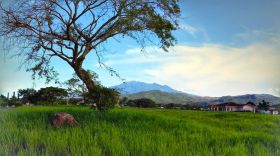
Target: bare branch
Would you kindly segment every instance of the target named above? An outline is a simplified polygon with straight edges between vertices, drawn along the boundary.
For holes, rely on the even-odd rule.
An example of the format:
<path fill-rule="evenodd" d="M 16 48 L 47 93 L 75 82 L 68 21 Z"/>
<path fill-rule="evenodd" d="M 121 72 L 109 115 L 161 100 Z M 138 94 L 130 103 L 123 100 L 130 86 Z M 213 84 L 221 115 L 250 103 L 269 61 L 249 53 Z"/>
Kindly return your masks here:
<path fill-rule="evenodd" d="M 169 47 L 175 45 L 175 39 L 171 32 L 177 29 L 177 19 L 180 13 L 178 4 L 178 0 L 143 0 L 139 1 L 131 0 L 38 0 L 34 1 L 26 0 L 21 0 L 11 6 L 6 6 L 0 5 L 0 36 L 10 39 L 17 40 L 16 45 L 22 49 L 18 52 L 18 56 L 26 56 L 26 62 L 33 67 L 33 71 L 37 72 L 41 75 L 47 75 L 49 79 L 51 76 L 44 72 L 55 70 L 50 65 L 52 58 L 57 57 L 69 64 L 75 71 L 79 77 L 86 84 L 89 91 L 92 91 L 96 84 L 93 82 L 83 66 L 84 61 L 90 53 L 95 54 L 100 66 L 106 69 L 115 76 L 119 76 L 112 68 L 104 64 L 102 60 L 102 54 L 98 52 L 98 48 L 110 39 L 121 35 L 129 37 L 139 42 L 142 47 L 145 47 L 145 43 L 150 36 L 155 36 L 152 41 L 157 41 L 160 47 L 167 51 Z"/>

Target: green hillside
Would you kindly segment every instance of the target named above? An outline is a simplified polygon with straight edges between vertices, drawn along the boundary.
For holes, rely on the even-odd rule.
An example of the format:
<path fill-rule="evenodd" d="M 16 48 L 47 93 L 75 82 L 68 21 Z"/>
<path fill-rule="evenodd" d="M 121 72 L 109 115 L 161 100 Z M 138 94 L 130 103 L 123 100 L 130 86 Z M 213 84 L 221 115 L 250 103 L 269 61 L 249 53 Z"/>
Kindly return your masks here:
<path fill-rule="evenodd" d="M 170 103 L 185 104 L 201 104 L 208 103 L 206 104 L 216 103 L 233 102 L 238 103 L 240 104 L 249 102 L 249 101 L 254 103 L 257 104 L 263 100 L 268 101 L 271 105 L 275 105 L 280 104 L 280 98 L 272 95 L 266 94 L 251 94 L 235 96 L 231 96 L 213 97 L 205 97 L 193 95 L 185 93 L 169 93 L 161 91 L 155 90 L 154 91 L 150 91 L 133 94 L 125 95 L 123 95 L 131 99 L 148 98 L 153 100 L 157 103 L 162 104 Z"/>
<path fill-rule="evenodd" d="M 174 103 L 179 104 L 192 104 L 204 102 L 205 102 L 212 98 L 210 98 L 202 97 L 184 93 L 170 93 L 154 90 L 156 91 L 151 91 L 138 93 L 129 95 L 124 95 L 129 98 L 127 99 L 132 99 L 147 98 L 151 99 L 157 103 L 160 104 Z"/>

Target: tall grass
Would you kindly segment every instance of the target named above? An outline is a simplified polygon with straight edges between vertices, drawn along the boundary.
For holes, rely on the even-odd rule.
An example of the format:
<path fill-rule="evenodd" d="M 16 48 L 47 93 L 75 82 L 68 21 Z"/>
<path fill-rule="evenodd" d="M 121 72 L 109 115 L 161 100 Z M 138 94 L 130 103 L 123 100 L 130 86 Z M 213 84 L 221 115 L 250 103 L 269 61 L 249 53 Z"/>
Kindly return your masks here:
<path fill-rule="evenodd" d="M 212 156 L 227 155 L 231 156 L 254 155 L 259 156 L 268 155 L 280 155 L 280 116 L 267 115 L 248 113 L 204 112 L 196 111 L 167 110 L 153 109 L 134 109 L 130 108 L 120 109 L 115 109 L 109 112 L 104 113 L 91 110 L 86 107 L 65 107 L 24 107 L 8 110 L 0 110 L 0 155 L 62 155 L 71 155 L 75 156 L 84 155 L 114 155 L 119 156 L 132 155 L 149 156 L 157 155 L 164 156 L 199 155 L 203 156 L 214 155 Z M 49 117 L 55 112 L 61 111 L 68 112 L 75 116 L 80 123 L 79 127 L 67 127 L 60 129 L 56 129 L 51 127 L 48 122 Z"/>

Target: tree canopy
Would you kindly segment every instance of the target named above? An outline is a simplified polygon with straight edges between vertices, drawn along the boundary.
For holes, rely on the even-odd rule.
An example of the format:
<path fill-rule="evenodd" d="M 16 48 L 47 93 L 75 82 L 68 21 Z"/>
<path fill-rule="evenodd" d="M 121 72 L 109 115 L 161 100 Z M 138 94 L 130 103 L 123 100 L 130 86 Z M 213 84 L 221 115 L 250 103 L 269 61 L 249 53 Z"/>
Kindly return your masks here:
<path fill-rule="evenodd" d="M 80 80 L 78 76 L 74 73 L 71 78 L 64 82 L 64 86 L 66 87 L 68 92 L 71 98 L 72 97 L 83 96 L 85 101 L 85 97 L 88 92 L 88 88 L 87 90 L 86 86 L 83 81 Z M 91 78 L 96 84 L 100 85 L 100 82 L 98 80 L 98 75 L 94 72 L 89 70 L 87 71 L 89 75 L 91 75 L 92 78 Z"/>
<path fill-rule="evenodd" d="M 259 103 L 258 108 L 262 110 L 266 110 L 267 111 L 268 110 L 270 105 L 269 102 L 268 102 L 264 100 L 263 100 Z"/>
<path fill-rule="evenodd" d="M 19 88 L 18 93 L 23 102 L 31 102 L 32 100 L 32 96 L 33 98 L 36 93 L 36 90 L 34 89 L 28 88 L 26 89 L 20 89 Z"/>
<path fill-rule="evenodd" d="M 35 95 L 34 93 L 33 100 L 38 101 L 46 101 L 52 104 L 54 104 L 55 101 L 59 99 L 64 99 L 62 98 L 67 97 L 68 94 L 66 90 L 62 88 L 54 87 L 45 87 L 47 88 L 42 88 L 37 92 L 36 93 Z"/>

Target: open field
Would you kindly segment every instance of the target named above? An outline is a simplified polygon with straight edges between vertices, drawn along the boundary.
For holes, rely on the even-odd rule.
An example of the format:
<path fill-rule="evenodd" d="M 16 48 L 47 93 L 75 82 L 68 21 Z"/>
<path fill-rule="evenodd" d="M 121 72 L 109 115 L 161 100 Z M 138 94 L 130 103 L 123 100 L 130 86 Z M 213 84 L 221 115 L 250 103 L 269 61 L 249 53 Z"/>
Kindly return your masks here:
<path fill-rule="evenodd" d="M 280 155 L 280 116 L 245 113 L 207 112 L 174 110 L 119 108 L 105 113 L 90 110 L 86 107 L 70 107 L 63 106 L 59 107 L 23 107 L 7 110 L 0 110 L 0 156 L 11 155 L 98 155 L 141 155 L 145 156 L 154 155 L 159 155 L 163 156 L 168 155 L 176 156 L 187 155 L 199 155 L 203 156 L 212 155 L 236 155 L 240 156 L 245 155 Z M 60 129 L 54 129 L 48 123 L 49 116 L 55 112 L 63 111 L 68 112 L 75 116 L 81 124 L 79 127 L 68 127 Z"/>

